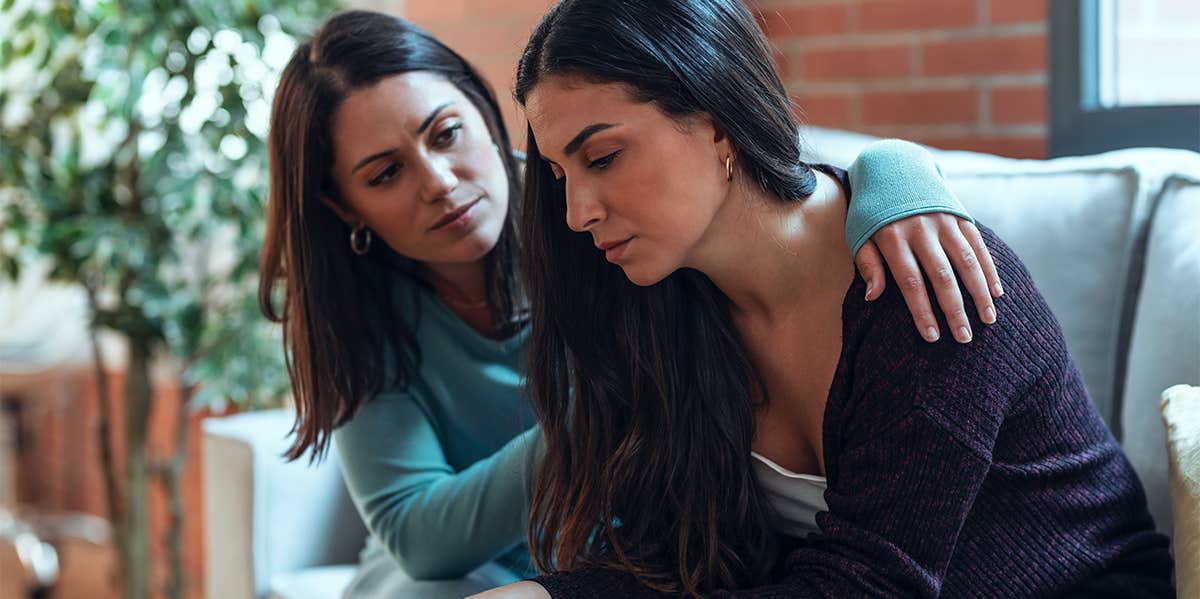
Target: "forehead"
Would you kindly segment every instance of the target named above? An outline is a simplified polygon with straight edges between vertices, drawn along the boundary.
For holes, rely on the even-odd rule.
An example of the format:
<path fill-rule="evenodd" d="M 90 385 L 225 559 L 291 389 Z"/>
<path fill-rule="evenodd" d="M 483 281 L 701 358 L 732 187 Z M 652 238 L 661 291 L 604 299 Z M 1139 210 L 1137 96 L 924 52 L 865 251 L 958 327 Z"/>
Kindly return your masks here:
<path fill-rule="evenodd" d="M 595 83 L 560 77 L 551 77 L 534 87 L 526 98 L 525 111 L 531 127 L 540 143 L 560 145 L 588 125 L 599 122 L 614 123 L 626 123 L 633 120 L 646 118 L 648 112 L 658 112 L 651 104 L 633 101 L 623 85 L 614 83 Z"/>

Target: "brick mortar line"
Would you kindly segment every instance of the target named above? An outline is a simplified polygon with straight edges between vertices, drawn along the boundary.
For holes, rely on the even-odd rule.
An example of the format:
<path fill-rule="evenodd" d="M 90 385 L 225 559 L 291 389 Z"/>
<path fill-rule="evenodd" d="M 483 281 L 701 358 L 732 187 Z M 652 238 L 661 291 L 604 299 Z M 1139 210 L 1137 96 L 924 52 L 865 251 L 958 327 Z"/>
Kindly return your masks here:
<path fill-rule="evenodd" d="M 879 32 L 858 32 L 827 34 L 790 35 L 778 33 L 767 38 L 774 44 L 783 50 L 826 49 L 897 45 L 916 43 L 1014 39 L 1048 34 L 1045 24 L 1021 24 L 1003 29 L 982 29 L 975 26 L 950 29 L 909 30 Z"/>
<path fill-rule="evenodd" d="M 859 127 L 864 131 L 874 135 L 906 138 L 925 137 L 976 137 L 983 136 L 1002 139 L 1019 139 L 1043 137 L 1048 134 L 1048 126 L 1041 124 L 1022 124 L 986 127 L 979 127 L 973 124 L 939 124 L 935 123 L 917 124 L 872 125 Z"/>
<path fill-rule="evenodd" d="M 863 113 L 863 93 L 861 90 L 851 93 L 849 101 L 849 115 L 851 123 L 858 127 L 862 127 L 864 122 Z"/>
<path fill-rule="evenodd" d="M 867 80 L 816 81 L 808 80 L 799 77 L 785 78 L 785 85 L 794 92 L 821 94 L 830 94 L 862 92 L 873 92 L 941 90 L 963 89 L 987 84 L 994 88 L 1046 86 L 1048 77 L 1045 73 L 1033 73 L 1029 74 L 1017 74 L 933 77 L 929 76 Z"/>

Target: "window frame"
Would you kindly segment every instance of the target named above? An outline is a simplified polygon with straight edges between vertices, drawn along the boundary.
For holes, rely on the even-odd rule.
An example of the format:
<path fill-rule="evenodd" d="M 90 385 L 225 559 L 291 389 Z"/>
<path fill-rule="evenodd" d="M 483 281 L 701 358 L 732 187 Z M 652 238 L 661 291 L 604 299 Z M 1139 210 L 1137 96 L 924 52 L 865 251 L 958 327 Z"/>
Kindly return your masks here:
<path fill-rule="evenodd" d="M 1047 2 L 1049 33 L 1050 70 L 1049 85 L 1049 130 L 1048 151 L 1051 157 L 1093 154 L 1116 149 L 1146 146 L 1189 149 L 1200 152 L 1200 104 L 1172 106 L 1146 106 L 1102 108 L 1099 101 L 1099 0 L 1054 0 Z"/>

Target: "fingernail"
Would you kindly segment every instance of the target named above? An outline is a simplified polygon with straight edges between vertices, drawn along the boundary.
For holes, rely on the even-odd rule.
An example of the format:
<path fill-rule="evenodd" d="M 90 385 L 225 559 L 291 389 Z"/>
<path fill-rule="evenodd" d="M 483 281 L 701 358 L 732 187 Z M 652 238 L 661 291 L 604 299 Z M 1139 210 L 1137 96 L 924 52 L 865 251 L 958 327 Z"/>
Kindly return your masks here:
<path fill-rule="evenodd" d="M 871 301 L 872 298 L 873 286 L 872 284 L 868 284 L 866 291 L 865 298 L 866 301 Z"/>
<path fill-rule="evenodd" d="M 966 327 L 959 327 L 958 331 L 957 340 L 961 343 L 969 343 L 972 339 L 971 331 Z"/>
<path fill-rule="evenodd" d="M 930 342 L 936 342 L 939 338 L 939 334 L 937 328 L 933 327 L 929 327 L 925 329 L 924 334 L 925 339 Z"/>
<path fill-rule="evenodd" d="M 1000 282 L 996 282 L 994 286 L 994 290 L 997 297 L 1003 296 L 1004 292 L 1003 288 Z"/>
<path fill-rule="evenodd" d="M 993 324 L 996 320 L 996 314 L 995 310 L 993 306 L 988 306 L 985 310 L 985 322 L 989 324 Z"/>

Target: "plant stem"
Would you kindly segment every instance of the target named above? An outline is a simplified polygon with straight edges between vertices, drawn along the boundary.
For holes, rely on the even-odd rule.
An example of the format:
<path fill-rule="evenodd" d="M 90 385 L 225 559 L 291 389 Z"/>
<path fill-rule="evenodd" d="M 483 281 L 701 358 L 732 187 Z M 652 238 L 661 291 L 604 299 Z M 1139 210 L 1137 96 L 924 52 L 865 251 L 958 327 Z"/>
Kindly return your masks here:
<path fill-rule="evenodd" d="M 127 572 L 125 596 L 129 599 L 148 599 L 150 564 L 148 525 L 148 485 L 146 455 L 149 421 L 153 396 L 150 376 L 151 340 L 139 337 L 129 337 L 129 361 L 125 392 L 125 454 L 127 490 L 126 496 L 127 516 L 124 529 Z"/>
<path fill-rule="evenodd" d="M 119 531 L 123 529 L 124 517 L 123 500 L 117 478 L 118 476 L 112 448 L 112 436 L 110 420 L 110 412 L 112 405 L 109 372 L 99 344 L 99 326 L 93 322 L 88 328 L 96 380 L 98 403 L 96 426 L 96 435 L 104 483 L 107 513 L 114 529 Z M 85 285 L 90 309 L 94 315 L 99 309 L 94 288 L 90 285 Z M 119 553 L 124 554 L 123 539 L 120 535 L 115 535 Z M 118 577 L 123 579 L 126 574 L 123 561 L 118 566 L 121 570 Z"/>

